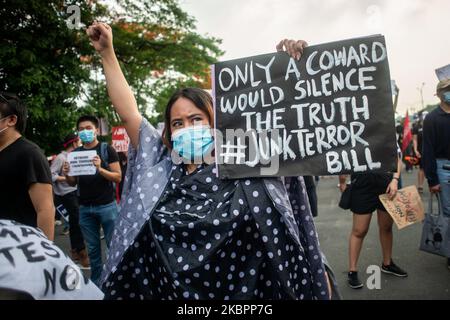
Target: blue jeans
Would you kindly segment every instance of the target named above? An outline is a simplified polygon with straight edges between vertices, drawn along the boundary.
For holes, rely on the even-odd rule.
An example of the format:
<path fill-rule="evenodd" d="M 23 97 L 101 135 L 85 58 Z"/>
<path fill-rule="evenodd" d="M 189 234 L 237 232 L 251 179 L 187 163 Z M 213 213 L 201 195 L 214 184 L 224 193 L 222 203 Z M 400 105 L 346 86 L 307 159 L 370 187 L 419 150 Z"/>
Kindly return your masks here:
<path fill-rule="evenodd" d="M 442 206 L 443 214 L 448 217 L 450 217 L 450 170 L 443 169 L 443 165 L 450 165 L 450 160 L 445 160 L 437 159 L 437 173 L 439 180 L 441 189 L 440 196 L 440 201 Z"/>
<path fill-rule="evenodd" d="M 91 279 L 97 286 L 99 283 L 103 265 L 102 258 L 102 252 L 100 234 L 100 225 L 102 226 L 104 233 L 107 246 L 109 249 L 109 244 L 111 240 L 114 228 L 114 224 L 118 214 L 116 202 L 113 202 L 109 204 L 96 206 L 85 206 L 81 205 L 79 209 L 79 222 L 84 238 L 86 242 L 91 266 Z"/>

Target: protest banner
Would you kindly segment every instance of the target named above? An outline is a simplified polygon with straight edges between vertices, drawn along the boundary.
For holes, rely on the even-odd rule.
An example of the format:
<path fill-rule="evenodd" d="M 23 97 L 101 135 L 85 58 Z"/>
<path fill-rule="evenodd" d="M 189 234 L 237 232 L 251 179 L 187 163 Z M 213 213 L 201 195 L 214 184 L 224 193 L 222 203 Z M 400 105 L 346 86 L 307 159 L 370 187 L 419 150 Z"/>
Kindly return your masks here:
<path fill-rule="evenodd" d="M 97 155 L 96 151 L 75 151 L 77 152 L 72 152 L 68 154 L 68 160 L 70 167 L 69 176 L 93 175 L 97 174 L 96 173 L 96 168 L 92 162 L 93 158 Z"/>
<path fill-rule="evenodd" d="M 300 61 L 290 58 L 285 52 L 273 53 L 216 63 L 211 67 L 216 130 L 215 153 L 219 177 L 223 179 L 269 176 L 328 175 L 374 172 L 396 172 L 397 157 L 395 125 L 388 59 L 384 36 L 378 35 L 306 47 Z"/>
<path fill-rule="evenodd" d="M 378 197 L 383 204 L 387 211 L 391 216 L 396 224 L 399 230 L 404 228 L 415 223 L 423 221 L 424 217 L 424 209 L 422 201 L 417 189 L 416 186 L 409 186 L 402 189 L 398 190 L 396 195 L 391 201 L 386 193 Z"/>
<path fill-rule="evenodd" d="M 112 146 L 115 150 L 117 152 L 126 152 L 128 151 L 129 143 L 130 140 L 127 134 L 126 129 L 122 126 L 112 127 Z"/>

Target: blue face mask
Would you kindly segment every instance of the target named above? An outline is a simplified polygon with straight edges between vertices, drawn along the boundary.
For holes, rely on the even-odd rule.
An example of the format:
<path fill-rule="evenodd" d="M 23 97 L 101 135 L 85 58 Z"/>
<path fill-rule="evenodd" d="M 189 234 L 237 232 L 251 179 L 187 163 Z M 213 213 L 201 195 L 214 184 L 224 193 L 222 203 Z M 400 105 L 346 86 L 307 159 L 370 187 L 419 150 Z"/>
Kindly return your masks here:
<path fill-rule="evenodd" d="M 184 128 L 177 131 L 172 135 L 173 149 L 180 157 L 191 162 L 198 159 L 202 161 L 209 150 L 210 150 L 213 144 L 213 138 L 211 134 L 211 128 L 208 126 L 193 126 Z"/>
<path fill-rule="evenodd" d="M 95 138 L 95 135 L 94 130 L 88 130 L 86 129 L 79 132 L 79 137 L 83 144 L 87 144 L 93 142 Z"/>
<path fill-rule="evenodd" d="M 448 92 L 444 92 L 443 95 L 443 99 L 446 104 L 450 105 L 450 91 L 446 91 Z"/>

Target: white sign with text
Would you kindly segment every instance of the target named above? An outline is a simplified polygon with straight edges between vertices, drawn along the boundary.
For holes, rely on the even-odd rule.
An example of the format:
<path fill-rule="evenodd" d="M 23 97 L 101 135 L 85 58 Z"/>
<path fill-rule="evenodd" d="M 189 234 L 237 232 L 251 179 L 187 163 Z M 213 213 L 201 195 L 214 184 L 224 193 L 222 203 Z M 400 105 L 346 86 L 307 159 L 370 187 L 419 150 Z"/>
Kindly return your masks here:
<path fill-rule="evenodd" d="M 69 176 L 96 175 L 96 168 L 93 163 L 93 158 L 97 155 L 96 151 L 80 151 L 78 152 L 72 152 L 68 154 L 68 160 L 70 167 Z"/>

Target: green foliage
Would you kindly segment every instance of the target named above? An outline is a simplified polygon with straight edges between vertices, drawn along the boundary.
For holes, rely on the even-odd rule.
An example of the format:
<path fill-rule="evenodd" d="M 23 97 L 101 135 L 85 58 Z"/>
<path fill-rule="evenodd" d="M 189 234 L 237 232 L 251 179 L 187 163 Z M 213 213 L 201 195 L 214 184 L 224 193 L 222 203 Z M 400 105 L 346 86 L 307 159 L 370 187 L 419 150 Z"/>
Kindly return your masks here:
<path fill-rule="evenodd" d="M 107 2 L 109 7 L 97 1 L 27 0 L 0 0 L 0 89 L 18 94 L 27 104 L 29 110 L 26 137 L 40 145 L 47 153 L 59 152 L 61 139 L 69 132 L 73 130 L 76 119 L 79 115 L 88 113 L 107 118 L 112 125 L 118 124 L 119 119 L 110 106 L 100 62 L 85 33 L 85 27 L 95 19 L 110 23 L 113 29 L 115 50 L 126 77 L 136 96 L 141 112 L 153 122 L 162 121 L 161 116 L 168 98 L 175 89 L 181 86 L 194 86 L 209 87 L 209 67 L 222 53 L 219 48 L 220 40 L 196 34 L 194 19 L 181 10 L 177 0 L 154 0 L 138 1 L 128 0 Z M 67 21 L 71 14 L 66 11 L 71 4 L 80 7 L 82 28 L 77 30 L 68 28 Z"/>

